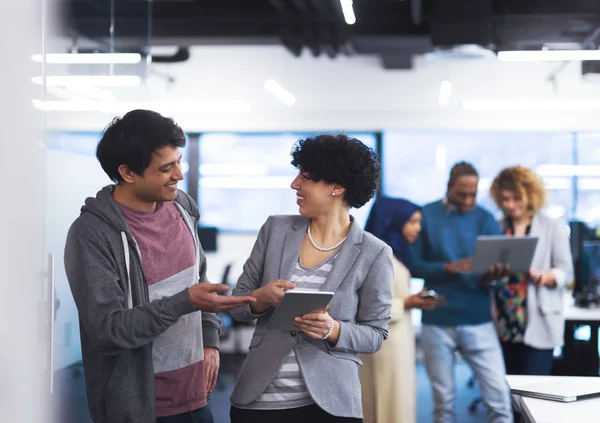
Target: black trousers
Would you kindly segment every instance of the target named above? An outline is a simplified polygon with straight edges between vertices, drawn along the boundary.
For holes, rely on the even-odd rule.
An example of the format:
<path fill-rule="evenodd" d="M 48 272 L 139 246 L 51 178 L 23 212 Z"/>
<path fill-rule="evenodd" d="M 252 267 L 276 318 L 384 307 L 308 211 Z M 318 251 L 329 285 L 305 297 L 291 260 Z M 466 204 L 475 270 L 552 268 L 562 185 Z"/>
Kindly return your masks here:
<path fill-rule="evenodd" d="M 208 405 L 199 409 L 184 413 L 170 416 L 158 417 L 156 422 L 159 423 L 214 423 L 213 417 L 210 409 Z"/>
<path fill-rule="evenodd" d="M 505 343 L 501 343 L 507 374 L 524 375 L 534 375 L 545 376 L 551 374 L 553 358 L 553 349 L 538 349 L 519 343 Z"/>
<path fill-rule="evenodd" d="M 231 423 L 362 423 L 363 419 L 340 417 L 334 416 L 326 412 L 316 405 L 314 404 L 308 406 L 290 409 L 280 410 L 252 410 L 236 408 L 232 406 L 230 411 Z"/>

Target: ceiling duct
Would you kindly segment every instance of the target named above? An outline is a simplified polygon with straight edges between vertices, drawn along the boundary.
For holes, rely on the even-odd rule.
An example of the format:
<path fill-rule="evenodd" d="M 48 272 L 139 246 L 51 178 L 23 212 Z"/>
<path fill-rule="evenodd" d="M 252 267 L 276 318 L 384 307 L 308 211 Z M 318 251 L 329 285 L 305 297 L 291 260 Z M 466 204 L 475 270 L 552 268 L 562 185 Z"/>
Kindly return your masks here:
<path fill-rule="evenodd" d="M 188 47 L 179 47 L 176 52 L 172 55 L 152 55 L 152 62 L 157 63 L 178 63 L 187 61 L 190 57 L 190 52 Z"/>
<path fill-rule="evenodd" d="M 454 47 L 468 45 L 478 45 L 493 51 L 510 50 L 534 50 L 544 48 L 582 48 L 600 26 L 600 0 L 353 0 L 356 22 L 351 26 L 345 22 L 339 0 L 210 0 L 154 1 L 152 18 L 152 46 L 239 45 L 283 44 L 293 55 L 300 56 L 305 49 L 315 56 L 326 55 L 333 58 L 351 52 L 381 56 L 384 66 L 396 69 L 408 68 L 411 56 L 436 51 L 438 56 L 451 52 L 453 57 L 463 53 Z M 67 7 L 64 32 L 66 37 L 74 33 L 97 43 L 107 43 L 111 17 L 110 2 L 103 0 L 63 0 Z M 145 1 L 120 0 L 115 2 L 114 51 L 143 51 L 148 43 L 148 28 L 147 5 Z M 171 61 L 185 57 L 184 50 Z"/>
<path fill-rule="evenodd" d="M 435 46 L 452 46 L 466 44 L 476 44 L 486 46 L 490 45 L 494 43 L 493 29 L 493 0 L 434 0 L 431 18 L 430 36 L 432 41 Z"/>

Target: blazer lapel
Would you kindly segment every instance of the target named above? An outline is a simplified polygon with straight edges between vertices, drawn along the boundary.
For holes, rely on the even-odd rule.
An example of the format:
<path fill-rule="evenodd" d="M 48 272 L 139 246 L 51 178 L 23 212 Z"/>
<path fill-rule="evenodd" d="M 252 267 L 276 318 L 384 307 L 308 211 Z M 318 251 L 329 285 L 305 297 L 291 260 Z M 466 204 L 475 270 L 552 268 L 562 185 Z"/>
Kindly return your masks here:
<path fill-rule="evenodd" d="M 282 256 L 279 273 L 279 279 L 290 281 L 296 264 L 298 261 L 301 247 L 308 224 L 308 219 L 299 217 L 292 226 L 292 230 L 287 233 L 285 239 L 282 254 Z"/>
<path fill-rule="evenodd" d="M 341 247 L 335 260 L 335 263 L 327 277 L 322 288 L 322 291 L 326 291 L 335 292 L 338 287 L 343 281 L 350 269 L 353 265 L 361 250 L 357 245 L 362 243 L 363 231 L 352 217 L 352 225 L 348 237 Z"/>

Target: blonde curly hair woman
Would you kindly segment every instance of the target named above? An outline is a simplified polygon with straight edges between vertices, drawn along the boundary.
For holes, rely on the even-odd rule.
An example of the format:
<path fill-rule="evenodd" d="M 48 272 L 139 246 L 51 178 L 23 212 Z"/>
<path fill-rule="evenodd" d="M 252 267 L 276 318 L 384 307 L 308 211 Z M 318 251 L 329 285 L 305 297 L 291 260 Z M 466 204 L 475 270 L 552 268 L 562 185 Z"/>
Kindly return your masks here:
<path fill-rule="evenodd" d="M 546 191 L 542 180 L 530 169 L 520 166 L 503 169 L 494 180 L 491 187 L 491 195 L 504 215 L 501 224 L 505 234 L 511 236 L 538 236 L 538 243 L 530 271 L 522 274 L 514 274 L 502 281 L 494 291 L 492 304 L 493 314 L 501 343 L 508 374 L 549 375 L 551 371 L 554 347 L 563 346 L 564 318 L 563 308 L 565 289 L 573 277 L 573 265 L 568 235 L 565 225 L 557 220 L 546 215 L 541 210 L 546 201 Z"/>

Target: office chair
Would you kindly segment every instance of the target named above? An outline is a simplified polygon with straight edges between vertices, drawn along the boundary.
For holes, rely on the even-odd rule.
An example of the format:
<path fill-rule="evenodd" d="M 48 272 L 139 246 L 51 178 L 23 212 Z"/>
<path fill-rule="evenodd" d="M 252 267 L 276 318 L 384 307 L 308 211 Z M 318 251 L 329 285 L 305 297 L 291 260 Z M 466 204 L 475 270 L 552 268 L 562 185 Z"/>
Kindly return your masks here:
<path fill-rule="evenodd" d="M 478 406 L 483 402 L 483 397 L 479 396 L 472 401 L 468 407 L 468 410 L 470 414 L 474 414 L 477 410 Z M 469 389 L 473 389 L 476 383 L 476 378 L 472 375 L 469 380 L 468 379 L 467 385 Z"/>

